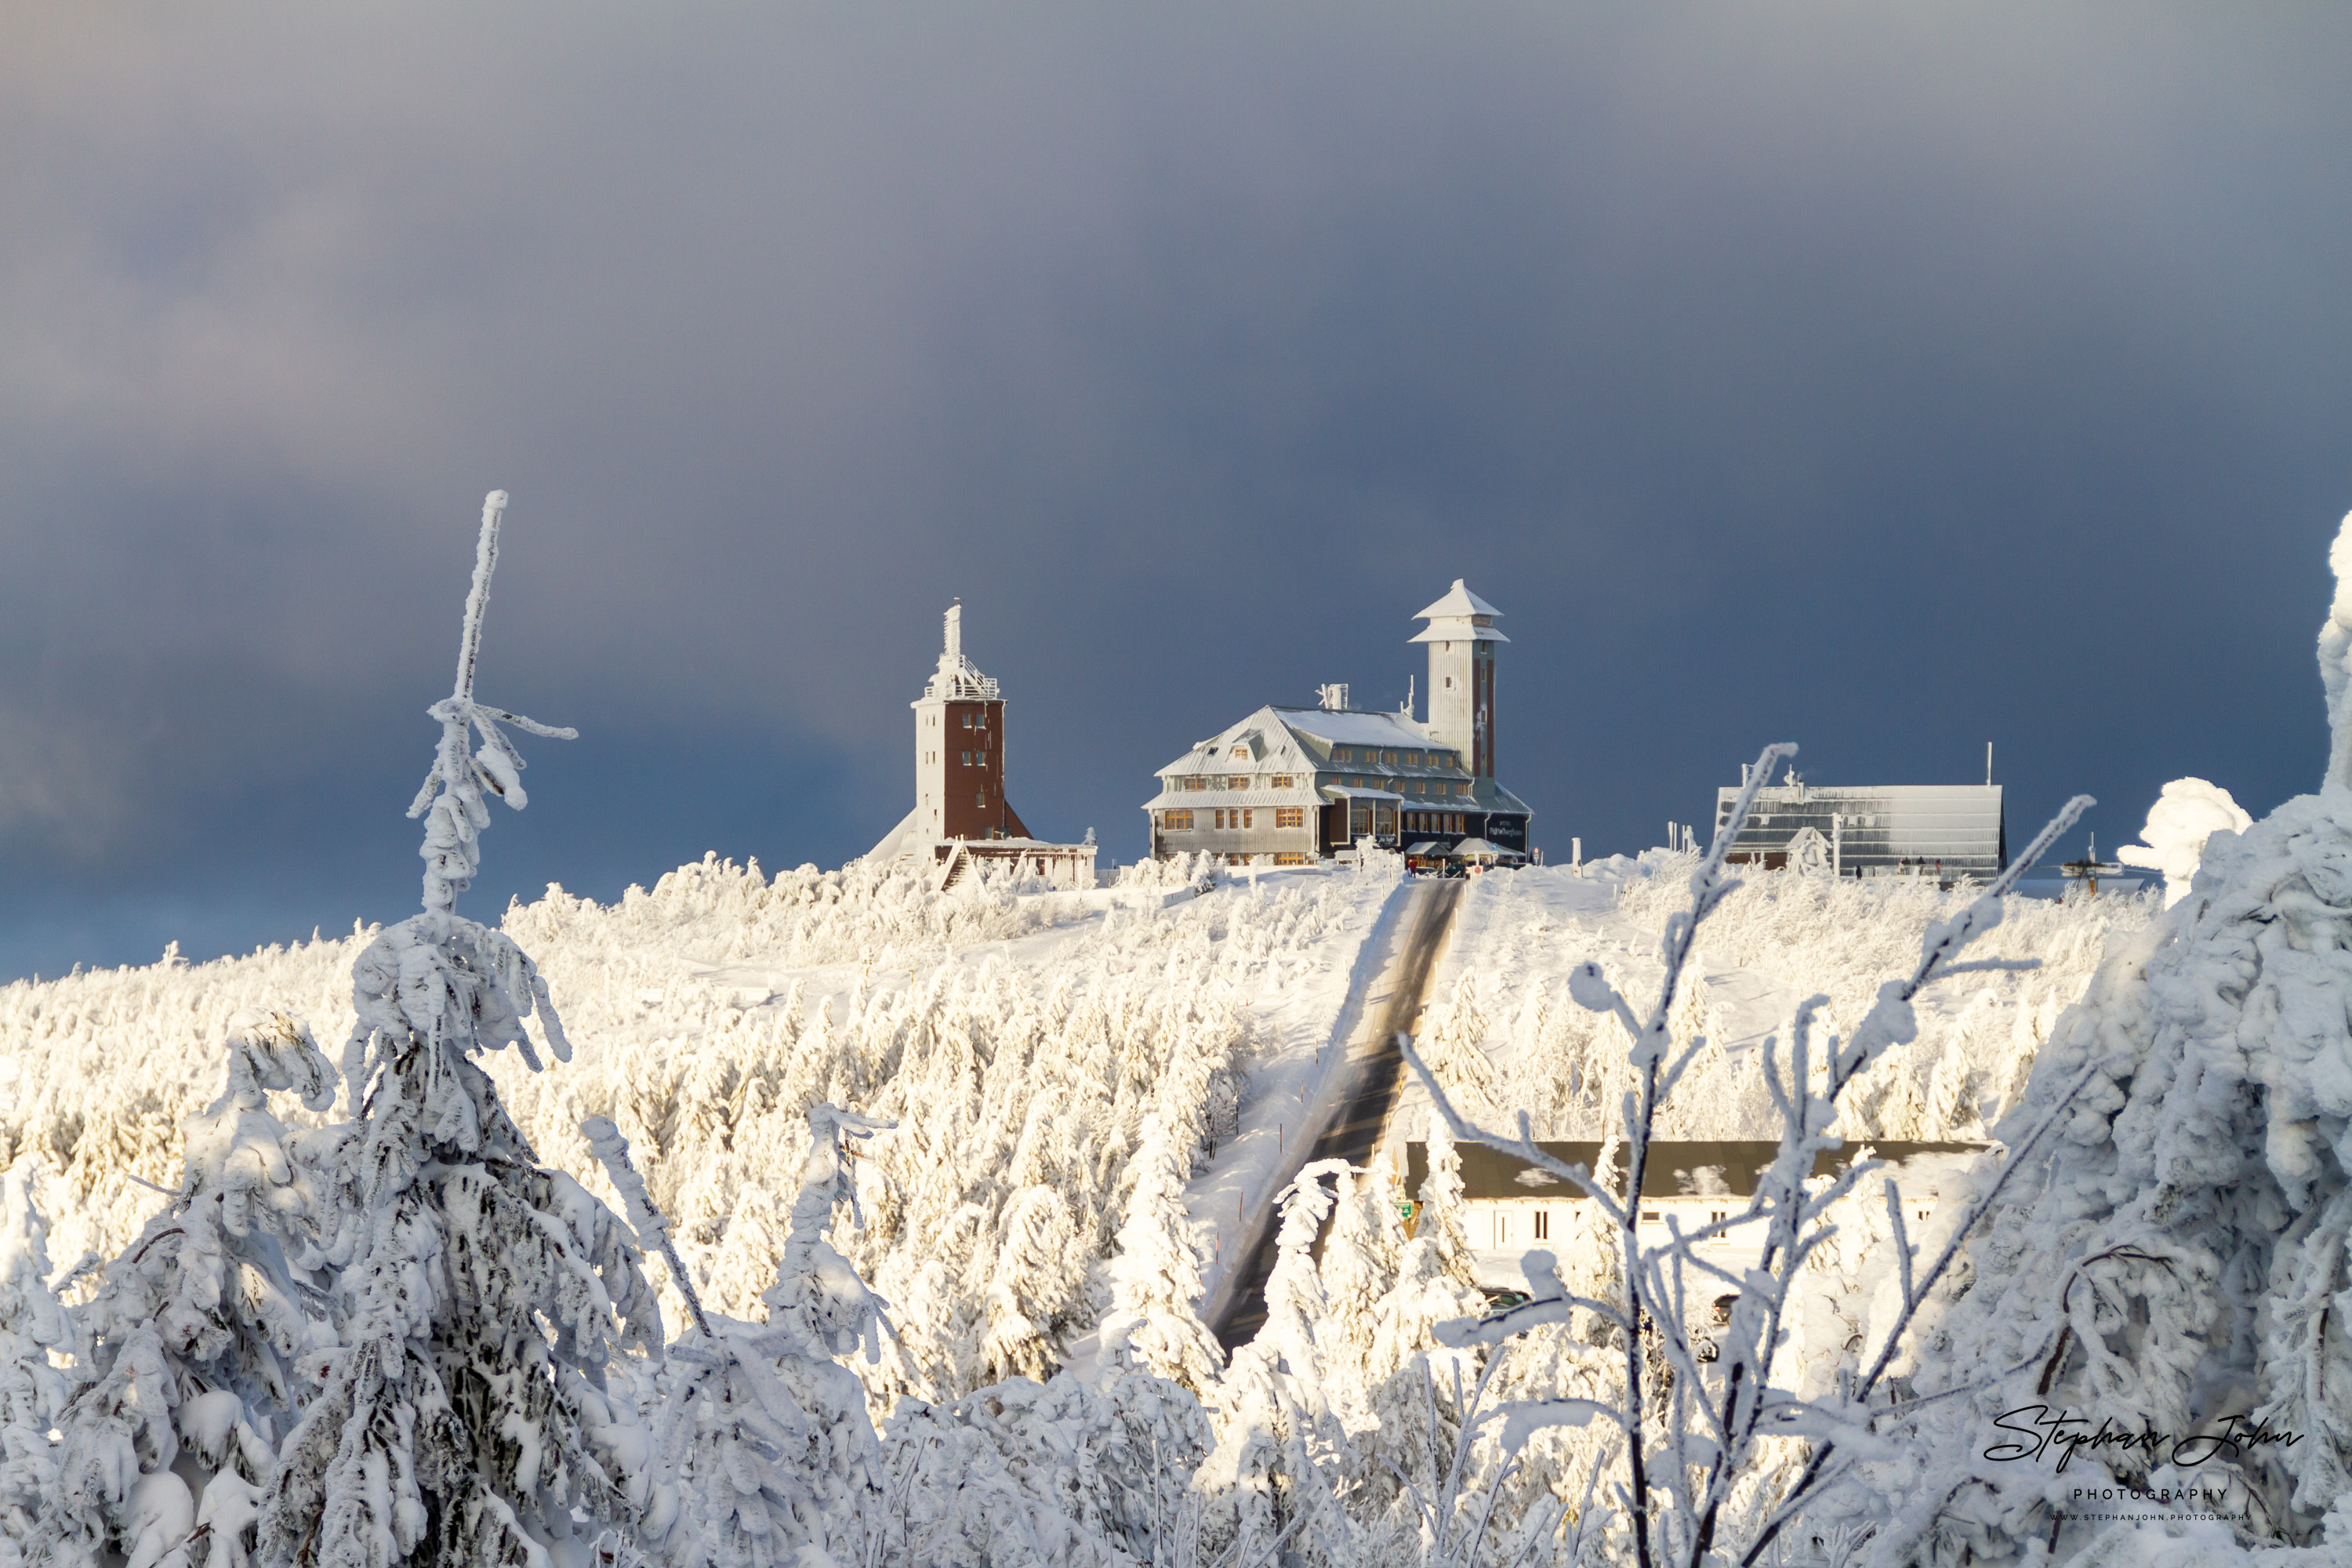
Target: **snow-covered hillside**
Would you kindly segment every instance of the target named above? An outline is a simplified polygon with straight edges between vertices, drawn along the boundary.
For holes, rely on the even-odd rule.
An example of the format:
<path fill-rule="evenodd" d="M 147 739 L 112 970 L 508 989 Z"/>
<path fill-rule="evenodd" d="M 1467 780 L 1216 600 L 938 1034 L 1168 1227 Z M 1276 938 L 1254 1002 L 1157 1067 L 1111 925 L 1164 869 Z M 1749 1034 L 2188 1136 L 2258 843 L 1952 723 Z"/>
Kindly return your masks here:
<path fill-rule="evenodd" d="M 1686 899 L 1696 855 L 1654 850 L 1636 861 L 1619 858 L 1583 868 L 1541 868 L 1477 879 L 1465 893 L 1423 1032 L 1427 1060 L 1465 1112 L 1496 1122 L 1524 1108 L 1542 1138 L 1593 1139 L 1625 1085 L 1625 1040 L 1614 1021 L 1571 1004 L 1566 976 L 1579 963 L 1595 960 L 1635 997 L 1654 995 L 1662 972 L 1657 933 Z M 1929 924 L 1948 918 L 1974 894 L 1910 879 L 1841 879 L 1770 871 L 1742 873 L 1742 885 L 1706 920 L 1694 967 L 1702 983 L 1677 999 L 1676 1037 L 1709 1039 L 1691 1092 L 1667 1110 L 1660 1135 L 1682 1140 L 1777 1137 L 1779 1123 L 1765 1092 L 1759 1044 L 1786 1027 L 1797 1005 L 1816 992 L 1829 997 L 1821 1020 L 1831 1032 L 1851 1034 L 1888 975 L 1908 966 Z M 2156 917 L 2155 894 L 2055 901 L 2011 899 L 2004 922 L 1979 943 L 1976 958 L 2036 967 L 1979 969 L 1931 988 L 1918 1004 L 1919 1036 L 1876 1064 L 1844 1107 L 1836 1131 L 1853 1139 L 1977 1138 L 2023 1090 L 2039 1047 L 2103 961 Z M 1427 1100 L 1412 1087 L 1398 1123 L 1418 1133 Z"/>
<path fill-rule="evenodd" d="M 1150 885 L 1072 895 L 974 879 L 941 893 L 903 870 L 761 871 L 709 857 L 604 907 L 557 889 L 508 911 L 503 927 L 541 965 L 576 1051 L 536 1074 L 507 1054 L 488 1060 L 507 1105 L 543 1162 L 610 1198 L 609 1183 L 577 1130 L 585 1116 L 610 1115 L 628 1137 L 712 1305 L 756 1317 L 801 1164 L 807 1107 L 826 1100 L 897 1121 L 859 1168 L 867 1227 L 846 1234 L 845 1250 L 893 1306 L 901 1342 L 870 1374 L 876 1397 L 954 1398 L 1011 1372 L 1044 1376 L 1102 1318 L 1145 1117 L 1157 1106 L 1177 1125 L 1196 1186 L 1244 1123 L 1298 1115 L 1297 1070 L 1329 1041 L 1367 938 L 1398 889 L 1394 867 L 1218 881 L 1202 868 L 1145 868 Z M 57 1260 L 117 1254 L 179 1180 L 182 1122 L 218 1092 L 223 1028 L 240 1008 L 285 1007 L 332 1043 L 351 1027 L 350 966 L 372 931 L 199 965 L 178 961 L 0 987 L 0 1128 L 11 1154 L 40 1157 Z M 1596 956 L 1638 988 L 1687 858 L 1487 876 L 1465 889 L 1427 1025 L 1434 1065 L 1477 1103 L 1531 1108 L 1548 1136 L 1592 1136 L 1601 1089 L 1624 1059 L 1612 1024 L 1567 1002 L 1564 974 Z M 1832 1019 L 1858 1018 L 1876 981 L 1953 900 L 1927 885 L 1836 883 L 1766 873 L 1734 896 L 1705 928 L 1706 979 L 1690 1023 L 1728 1047 L 1699 1069 L 1713 1079 L 1682 1137 L 1766 1134 L 1751 1045 L 1811 986 L 1830 992 Z M 1979 1131 L 1980 1105 L 2014 1095 L 2038 1041 L 2105 952 L 2150 919 L 2147 900 L 2020 902 L 1988 947 L 2043 961 L 2039 972 L 1973 974 L 1922 1007 L 1922 1036 L 1862 1099 L 1882 1137 L 1966 1136 Z M 1228 1169 L 1215 1202 L 1196 1191 L 1190 1232 L 1206 1265 L 1241 1209 Z"/>

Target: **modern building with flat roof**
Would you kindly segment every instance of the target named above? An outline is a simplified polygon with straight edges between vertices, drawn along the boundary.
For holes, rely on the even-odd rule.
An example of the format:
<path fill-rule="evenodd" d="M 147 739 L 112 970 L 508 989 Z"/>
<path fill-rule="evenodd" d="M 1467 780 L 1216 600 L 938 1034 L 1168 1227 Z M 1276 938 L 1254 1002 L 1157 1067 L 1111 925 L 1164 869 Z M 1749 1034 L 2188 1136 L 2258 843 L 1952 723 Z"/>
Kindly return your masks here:
<path fill-rule="evenodd" d="M 1964 877 L 1989 881 L 2007 867 L 2002 788 L 1997 784 L 1843 786 L 1810 784 L 1800 781 L 1764 788 L 1727 852 L 1730 862 L 1775 868 L 1792 867 L 1860 877 L 1917 875 L 1950 881 Z M 1718 827 L 1727 823 L 1740 789 L 1728 786 L 1719 789 L 1716 820 Z"/>

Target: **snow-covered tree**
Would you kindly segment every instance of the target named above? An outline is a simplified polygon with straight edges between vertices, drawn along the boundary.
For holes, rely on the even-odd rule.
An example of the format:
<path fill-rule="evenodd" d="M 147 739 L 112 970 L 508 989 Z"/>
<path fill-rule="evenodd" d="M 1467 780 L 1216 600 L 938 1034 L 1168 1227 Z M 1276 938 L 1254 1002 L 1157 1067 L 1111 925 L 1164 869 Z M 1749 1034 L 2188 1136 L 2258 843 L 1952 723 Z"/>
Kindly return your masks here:
<path fill-rule="evenodd" d="M 1874 1005 L 1848 1039 L 1828 1038 L 1822 1075 L 1812 1069 L 1818 996 L 1797 1010 L 1785 1069 L 1773 1040 L 1764 1044 L 1764 1080 L 1783 1121 L 1777 1154 L 1745 1210 L 1662 1243 L 1643 1239 L 1637 1220 L 1648 1152 L 1668 1103 L 1707 1043 L 1691 1034 L 1707 1016 L 1682 995 L 1700 926 L 1737 885 L 1724 876 L 1724 858 L 1765 780 L 1794 747 L 1767 747 L 1707 850 L 1689 867 L 1690 906 L 1667 920 L 1661 944 L 1664 981 L 1643 1019 L 1589 960 L 1570 973 L 1570 994 L 1580 1005 L 1619 1020 L 1627 1038 L 1632 1084 L 1617 1118 L 1628 1158 L 1597 1172 L 1564 1163 L 1536 1144 L 1523 1111 L 1516 1137 L 1471 1125 L 1410 1044 L 1404 1051 L 1453 1136 L 1482 1142 L 1585 1192 L 1615 1232 L 1623 1271 L 1613 1300 L 1579 1295 L 1538 1258 L 1529 1258 L 1533 1299 L 1522 1305 L 1439 1326 L 1440 1342 L 1466 1351 L 1593 1316 L 1613 1331 L 1623 1372 L 1612 1385 L 1510 1401 L 1498 1408 L 1503 1446 L 1516 1454 L 1540 1430 L 1604 1422 L 1622 1441 L 1625 1479 L 1615 1488 L 1630 1530 L 1629 1554 L 1639 1568 L 1757 1562 L 1791 1521 L 1824 1501 L 1862 1455 L 1880 1451 L 1888 1380 L 1952 1263 L 1961 1236 L 1996 1203 L 2014 1160 L 1986 1185 L 1937 1257 L 1918 1270 L 1893 1182 L 1885 1190 L 1898 1278 L 1873 1360 L 1826 1397 L 1806 1400 L 1790 1387 L 1783 1327 L 1807 1259 L 1829 1239 L 1828 1215 L 1872 1166 L 1859 1162 L 1826 1183 L 1811 1179 L 1816 1156 L 1832 1146 L 1842 1098 L 1918 1031 L 1912 1003 L 1936 980 L 1966 969 L 1958 955 L 2000 923 L 2010 888 L 2091 802 L 2078 796 L 1982 895 L 1929 930 L 1909 975 L 1882 984 Z M 1756 1239 L 1758 1263 L 1736 1274 L 1693 1250 L 1717 1235 Z M 1704 1344 L 1692 1321 L 1692 1304 L 1727 1288 L 1738 1293 L 1727 1324 Z M 2079 1079 L 2019 1135 L 2021 1155 L 2049 1131 Z"/>
<path fill-rule="evenodd" d="M 543 1564 L 557 1544 L 634 1518 L 650 1498 L 649 1447 L 629 1395 L 608 1385 L 607 1369 L 622 1352 L 659 1350 L 660 1315 L 625 1225 L 569 1176 L 541 1168 L 475 1056 L 513 1046 L 532 1068 L 539 1059 L 524 1024 L 535 1012 L 559 1060 L 570 1052 L 537 968 L 510 938 L 456 915 L 453 903 L 475 873 L 487 791 L 521 807 L 520 760 L 498 725 L 569 736 L 474 700 L 474 668 L 506 495 L 488 498 L 453 694 L 429 710 L 443 725 L 436 764 L 410 813 L 426 817 L 425 911 L 379 933 L 352 966 L 354 1021 L 343 1064 L 356 1121 L 340 1132 L 319 1240 L 297 1264 L 331 1273 L 334 1348 L 316 1356 L 321 1387 L 285 1441 L 259 1525 L 259 1559 L 273 1568 L 379 1568 L 387 1563 Z"/>
<path fill-rule="evenodd" d="M 2189 777 L 2166 783 L 2148 815 L 2141 835 L 2144 843 L 2122 846 L 2116 851 L 2118 861 L 2157 870 L 2163 876 L 2165 906 L 2168 909 L 2189 895 L 2207 841 L 2214 832 L 2241 833 L 2252 826 L 2252 818 L 2237 804 L 2227 790 L 2200 778 Z"/>
<path fill-rule="evenodd" d="M 29 1155 L 0 1175 L 0 1568 L 17 1568 L 35 1540 L 38 1519 L 52 1500 L 58 1462 L 50 1434 L 67 1405 L 68 1378 L 52 1362 L 51 1352 L 69 1354 L 75 1349 L 73 1325 L 47 1282 L 47 1223 L 38 1207 L 39 1158 Z"/>
<path fill-rule="evenodd" d="M 693 1331 L 670 1347 L 656 1433 L 662 1485 L 641 1531 L 649 1547 L 682 1568 L 778 1568 L 812 1562 L 803 1552 L 839 1552 L 866 1540 L 866 1516 L 878 1499 L 879 1453 L 859 1382 L 835 1357 L 862 1345 L 871 1357 L 887 1325 L 884 1308 L 825 1238 L 837 1201 L 855 1199 L 845 1160 L 848 1139 L 866 1139 L 888 1126 L 821 1104 L 809 1112 L 809 1152 L 764 1326 L 705 1312 L 614 1122 L 593 1117 L 582 1130 L 624 1197 L 639 1247 L 663 1251 L 693 1316 Z"/>
<path fill-rule="evenodd" d="M 1223 1353 L 1197 1313 L 1203 1285 L 1201 1259 L 1183 1198 L 1192 1163 L 1189 1149 L 1179 1150 L 1167 1116 L 1156 1110 L 1145 1121 L 1141 1146 L 1132 1160 L 1138 1175 L 1118 1235 L 1119 1256 L 1112 1263 L 1113 1303 L 1104 1326 L 1107 1352 L 1128 1349 L 1155 1373 L 1199 1393 L 1213 1385 L 1223 1366 Z"/>
<path fill-rule="evenodd" d="M 1937 1326 L 1941 1352 L 1918 1369 L 1921 1390 L 1940 1394 L 1917 1443 L 1867 1469 L 1867 1493 L 1895 1500 L 1877 1522 L 1884 1556 L 1936 1563 L 2024 1562 L 2090 1546 L 2097 1527 L 2063 1517 L 2072 1488 L 2090 1484 L 2217 1491 L 2228 1524 L 2212 1526 L 2200 1562 L 2236 1563 L 2243 1548 L 2289 1543 L 2336 1562 L 2352 1555 L 2352 1337 L 2346 1329 L 2347 1256 L 2352 1256 L 2352 517 L 2333 547 L 2336 593 L 2318 643 L 2331 732 L 2330 764 L 2318 794 L 2294 798 L 2242 831 L 2210 829 L 2186 898 L 2102 969 L 2082 1004 L 2061 1019 L 2000 1137 L 2055 1114 L 2063 1121 L 1990 1226 L 1969 1241 L 1967 1289 Z M 2211 1434 L 2229 1442 L 2084 1451 L 2070 1466 L 1987 1458 L 1990 1420 L 2022 1409 L 2018 1424 L 2065 1413 L 2175 1436 Z M 2237 1441 L 2263 1426 L 2282 1441 Z M 2130 1546 L 2102 1542 L 2109 1562 Z"/>
<path fill-rule="evenodd" d="M 1214 1536 L 1245 1559 L 1270 1556 L 1284 1534 L 1296 1531 L 1318 1562 L 1345 1561 L 1354 1525 L 1337 1503 L 1339 1425 L 1325 1387 L 1318 1336 L 1323 1325 L 1326 1300 L 1312 1250 L 1334 1201 L 1324 1182 L 1350 1169 L 1344 1160 L 1310 1160 L 1279 1197 L 1276 1260 L 1264 1287 L 1265 1319 L 1253 1341 L 1238 1349 L 1213 1397 L 1222 1415 L 1220 1442 L 1201 1468 L 1200 1481 L 1219 1504 Z"/>
<path fill-rule="evenodd" d="M 93 1562 L 110 1551 L 140 1563 L 242 1563 L 249 1551 L 259 1500 L 276 1477 L 276 1449 L 308 1388 L 304 1363 L 326 1338 L 315 1281 L 287 1255 L 314 1238 L 320 1197 L 310 1172 L 267 1100 L 271 1090 L 294 1092 L 312 1110 L 324 1110 L 335 1097 L 334 1073 L 303 1024 L 285 1013 L 245 1013 L 230 1023 L 225 1090 L 207 1111 L 187 1122 L 184 1174 L 170 1205 L 110 1268 L 83 1318 L 89 1350 L 84 1384 L 61 1416 L 58 1487 L 42 1512 L 42 1555 L 59 1562 Z"/>

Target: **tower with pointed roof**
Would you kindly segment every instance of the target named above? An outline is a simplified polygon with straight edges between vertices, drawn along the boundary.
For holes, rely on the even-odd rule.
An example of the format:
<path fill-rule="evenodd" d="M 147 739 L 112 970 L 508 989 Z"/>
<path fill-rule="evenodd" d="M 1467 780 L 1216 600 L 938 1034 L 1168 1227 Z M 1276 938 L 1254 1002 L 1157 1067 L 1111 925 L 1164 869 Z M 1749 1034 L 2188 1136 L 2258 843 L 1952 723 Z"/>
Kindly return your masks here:
<path fill-rule="evenodd" d="M 1496 647 L 1510 640 L 1494 626 L 1502 613 L 1468 590 L 1463 579 L 1456 578 L 1448 593 L 1415 616 L 1430 625 L 1411 640 L 1428 645 L 1428 721 L 1425 729 L 1430 738 L 1460 751 L 1475 779 L 1489 782 L 1496 777 L 1495 695 Z"/>
<path fill-rule="evenodd" d="M 875 861 L 928 860 L 937 870 L 942 890 L 975 866 L 991 866 L 1065 888 L 1093 889 L 1097 849 L 1091 828 L 1080 844 L 1056 844 L 1035 839 L 1005 798 L 1005 705 L 998 682 L 982 673 L 962 649 L 961 601 L 945 612 L 941 654 L 921 694 L 910 704 L 915 717 L 915 802 L 907 816 L 864 858 Z"/>
<path fill-rule="evenodd" d="M 961 649 L 961 601 L 945 611 L 942 653 L 921 695 L 911 703 L 916 718 L 916 824 L 919 835 L 935 840 L 1027 837 L 1027 831 L 1004 800 L 1003 702 L 997 680 L 983 675 Z"/>

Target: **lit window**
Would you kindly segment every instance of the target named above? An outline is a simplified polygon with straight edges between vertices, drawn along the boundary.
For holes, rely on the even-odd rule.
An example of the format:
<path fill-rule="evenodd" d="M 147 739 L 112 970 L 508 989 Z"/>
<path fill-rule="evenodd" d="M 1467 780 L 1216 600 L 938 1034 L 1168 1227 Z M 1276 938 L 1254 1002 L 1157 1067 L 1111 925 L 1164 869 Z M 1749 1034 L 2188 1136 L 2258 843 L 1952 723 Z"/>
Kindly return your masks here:
<path fill-rule="evenodd" d="M 1304 827 L 1304 808 L 1290 807 L 1286 808 L 1277 808 L 1276 812 L 1276 825 L 1277 828 L 1294 829 Z"/>
<path fill-rule="evenodd" d="M 1171 809 L 1162 813 L 1162 825 L 1165 829 L 1181 831 L 1192 829 L 1192 812 L 1188 809 Z"/>
<path fill-rule="evenodd" d="M 1272 775 L 1269 786 L 1275 789 L 1288 789 L 1294 787 L 1295 782 L 1293 775 L 1284 774 Z"/>
<path fill-rule="evenodd" d="M 1228 790 L 1243 790 L 1248 788 L 1250 781 L 1247 775 L 1232 775 L 1225 780 Z"/>
<path fill-rule="evenodd" d="M 1352 749 L 1346 747 L 1337 747 L 1333 753 L 1335 760 L 1344 762 L 1354 761 L 1354 754 Z"/>
<path fill-rule="evenodd" d="M 1417 752 L 1410 752 L 1405 754 L 1404 759 L 1407 764 L 1418 766 L 1422 762 L 1422 753 Z"/>
<path fill-rule="evenodd" d="M 1254 817 L 1254 809 L 1244 809 L 1237 814 L 1240 819 L 1240 826 L 1246 828 L 1253 825 Z"/>
<path fill-rule="evenodd" d="M 1295 852 L 1276 853 L 1273 862 L 1277 866 L 1300 866 L 1309 863 L 1309 857 L 1306 854 Z"/>
<path fill-rule="evenodd" d="M 1391 752 L 1383 753 L 1381 760 L 1383 763 L 1389 765 L 1395 765 L 1398 761 L 1398 753 Z"/>
<path fill-rule="evenodd" d="M 1248 747 L 1244 744 L 1237 743 L 1231 748 L 1231 757 L 1236 760 L 1246 759 L 1249 755 Z"/>
<path fill-rule="evenodd" d="M 1412 787 L 1415 793 L 1427 793 L 1427 780 L 1414 780 Z"/>

